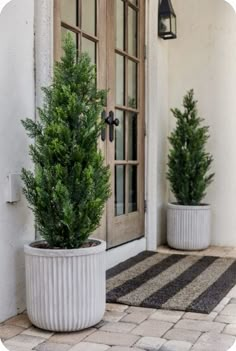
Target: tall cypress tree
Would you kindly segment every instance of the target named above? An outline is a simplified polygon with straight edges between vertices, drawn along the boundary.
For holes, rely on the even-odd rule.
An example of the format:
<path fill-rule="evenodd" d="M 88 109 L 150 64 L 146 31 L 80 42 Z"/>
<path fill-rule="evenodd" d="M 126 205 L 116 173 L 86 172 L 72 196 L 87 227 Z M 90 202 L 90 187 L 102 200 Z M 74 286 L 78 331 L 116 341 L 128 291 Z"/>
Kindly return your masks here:
<path fill-rule="evenodd" d="M 100 116 L 105 102 L 106 91 L 96 89 L 96 81 L 95 66 L 91 64 L 88 55 L 82 54 L 77 57 L 77 51 L 69 34 L 64 41 L 64 55 L 59 63 L 55 63 L 54 76 L 52 85 L 43 89 L 45 100 L 44 106 L 38 110 L 39 114 L 39 121 L 35 122 L 28 118 L 22 122 L 29 136 L 34 139 L 34 144 L 30 145 L 30 154 L 35 166 L 35 173 L 22 169 L 22 176 L 24 187 L 24 192 L 34 214 L 37 227 L 40 234 L 50 248 L 59 248 L 63 249 L 78 248 L 86 242 L 89 236 L 99 225 L 105 204 L 110 194 L 109 178 L 110 174 L 109 169 L 105 166 L 103 157 L 98 147 L 98 138 L 101 132 L 102 124 Z"/>
<path fill-rule="evenodd" d="M 209 127 L 201 125 L 203 121 L 198 115 L 197 106 L 197 102 L 194 98 L 194 91 L 190 90 L 184 97 L 183 102 L 184 111 L 182 112 L 177 108 L 171 110 L 177 121 L 175 130 L 171 134 L 169 138 L 170 144 L 171 145 L 168 158 L 168 168 L 167 177 L 170 182 L 171 190 L 175 196 L 178 204 L 185 205 L 199 205 L 206 194 L 206 190 L 213 180 L 214 176 L 214 173 L 208 174 L 214 158 L 206 151 L 206 144 L 209 137 Z"/>

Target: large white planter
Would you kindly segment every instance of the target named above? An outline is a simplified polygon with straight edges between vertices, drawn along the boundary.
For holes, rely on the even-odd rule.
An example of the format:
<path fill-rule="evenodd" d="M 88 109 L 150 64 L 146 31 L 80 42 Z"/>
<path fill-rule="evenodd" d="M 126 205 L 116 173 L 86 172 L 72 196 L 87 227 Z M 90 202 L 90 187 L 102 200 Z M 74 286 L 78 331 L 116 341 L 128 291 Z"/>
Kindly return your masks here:
<path fill-rule="evenodd" d="M 193 206 L 185 206 L 173 204 L 168 204 L 167 213 L 167 241 L 169 246 L 176 249 L 185 250 L 201 250 L 205 249 L 210 246 L 211 234 L 211 209 L 209 205 Z"/>
<path fill-rule="evenodd" d="M 104 314 L 105 308 L 105 256 L 106 242 L 98 240 L 99 245 L 87 248 L 67 250 L 51 250 L 36 248 L 29 245 L 25 245 L 26 281 L 27 311 L 29 318 L 34 325 L 40 328 L 52 331 L 58 331 L 62 332 L 75 331 L 93 326 L 101 320 Z"/>

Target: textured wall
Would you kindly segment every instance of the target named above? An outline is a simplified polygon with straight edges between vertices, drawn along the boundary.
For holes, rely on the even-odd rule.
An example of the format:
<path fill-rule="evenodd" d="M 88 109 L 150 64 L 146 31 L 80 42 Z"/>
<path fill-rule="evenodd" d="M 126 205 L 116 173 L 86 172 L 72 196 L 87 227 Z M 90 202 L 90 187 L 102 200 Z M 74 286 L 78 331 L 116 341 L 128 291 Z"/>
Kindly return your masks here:
<path fill-rule="evenodd" d="M 33 60 L 34 50 L 34 32 L 33 28 L 34 10 L 34 2 L 31 0 L 12 0 L 3 10 L 0 16 L 0 171 L 0 284 L 0 322 L 13 315 L 25 308 L 24 277 L 24 261 L 23 246 L 24 242 L 34 239 L 34 229 L 31 215 L 24 200 L 23 199 L 15 205 L 6 204 L 5 194 L 7 186 L 7 175 L 10 173 L 20 173 L 22 166 L 31 167 L 28 156 L 28 140 L 19 120 L 27 116 L 34 118 L 34 64 Z"/>
<path fill-rule="evenodd" d="M 214 169 L 216 173 L 215 182 L 210 187 L 206 201 L 212 204 L 213 212 L 213 231 L 212 244 L 221 245 L 236 245 L 236 226 L 235 205 L 236 183 L 236 140 L 235 136 L 236 126 L 236 106 L 235 102 L 236 92 L 236 14 L 230 5 L 222 0 L 173 0 L 178 19 L 178 39 L 169 43 L 169 107 L 181 106 L 182 97 L 186 91 L 191 88 L 195 89 L 196 96 L 199 101 L 199 112 L 206 120 L 206 124 L 210 125 L 211 138 L 208 147 L 214 158 Z M 172 115 L 169 123 L 173 126 L 173 120 Z"/>

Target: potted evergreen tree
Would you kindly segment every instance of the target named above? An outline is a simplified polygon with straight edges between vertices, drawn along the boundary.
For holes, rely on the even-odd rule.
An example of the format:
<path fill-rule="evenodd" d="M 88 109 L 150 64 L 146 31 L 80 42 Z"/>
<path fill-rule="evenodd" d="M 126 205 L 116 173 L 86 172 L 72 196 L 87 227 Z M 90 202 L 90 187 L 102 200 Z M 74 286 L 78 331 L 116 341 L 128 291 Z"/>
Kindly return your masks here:
<path fill-rule="evenodd" d="M 27 308 L 29 317 L 33 324 L 40 328 L 53 331 L 74 331 L 89 327 L 97 323 L 102 319 L 105 309 L 105 253 L 106 243 L 100 240 L 88 238 L 99 225 L 103 210 L 110 193 L 109 177 L 110 173 L 98 148 L 98 139 L 102 127 L 100 115 L 104 105 L 106 92 L 96 88 L 95 68 L 86 54 L 82 54 L 78 56 L 72 39 L 69 34 L 64 43 L 64 56 L 55 66 L 53 81 L 51 86 L 43 89 L 45 96 L 44 106 L 39 111 L 39 121 L 34 122 L 30 118 L 22 122 L 29 136 L 34 139 L 34 143 L 30 146 L 30 152 L 35 168 L 35 172 L 23 169 L 22 174 L 25 195 L 35 216 L 36 227 L 43 240 L 25 246 L 26 278 Z"/>
<path fill-rule="evenodd" d="M 211 210 L 210 205 L 203 204 L 202 201 L 206 194 L 206 190 L 213 180 L 215 174 L 209 172 L 213 158 L 206 150 L 206 144 L 209 137 L 209 127 L 200 125 L 203 120 L 198 116 L 197 103 L 194 99 L 194 90 L 189 90 L 183 100 L 184 111 L 182 112 L 178 109 L 171 110 L 177 121 L 175 130 L 170 135 L 169 140 L 171 145 L 168 158 L 168 168 L 167 177 L 170 183 L 170 188 L 176 199 L 177 203 L 169 203 L 167 210 L 167 241 L 170 247 L 185 250 L 199 250 L 207 248 L 210 244 L 211 228 Z"/>

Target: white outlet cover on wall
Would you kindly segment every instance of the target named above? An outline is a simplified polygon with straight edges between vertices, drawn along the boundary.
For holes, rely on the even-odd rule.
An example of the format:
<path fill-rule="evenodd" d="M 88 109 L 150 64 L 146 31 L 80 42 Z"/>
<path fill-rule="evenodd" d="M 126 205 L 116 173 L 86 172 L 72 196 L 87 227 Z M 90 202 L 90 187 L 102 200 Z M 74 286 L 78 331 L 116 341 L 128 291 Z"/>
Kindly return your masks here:
<path fill-rule="evenodd" d="M 231 5 L 235 11 L 236 13 L 236 0 L 224 0 Z"/>

